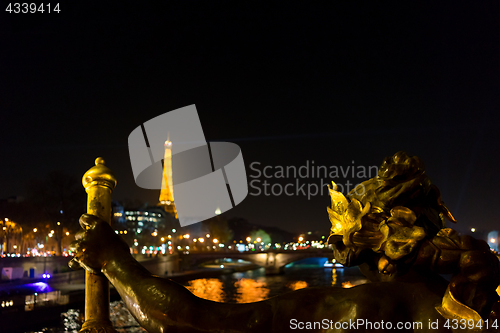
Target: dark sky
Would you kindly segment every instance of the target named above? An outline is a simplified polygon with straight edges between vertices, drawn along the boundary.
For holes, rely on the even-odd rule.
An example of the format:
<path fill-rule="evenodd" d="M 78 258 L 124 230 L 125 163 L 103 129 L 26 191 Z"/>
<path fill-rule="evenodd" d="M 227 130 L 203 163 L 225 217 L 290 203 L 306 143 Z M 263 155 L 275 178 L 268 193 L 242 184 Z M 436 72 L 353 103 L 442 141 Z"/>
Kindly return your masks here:
<path fill-rule="evenodd" d="M 165 1 L 135 1 L 61 2 L 59 14 L 9 14 L 2 9 L 0 16 L 0 105 L 1 119 L 0 142 L 1 198 L 26 194 L 25 182 L 57 168 L 80 178 L 98 156 L 103 156 L 119 178 L 114 199 L 136 198 L 154 205 L 158 198 L 158 191 L 140 189 L 134 183 L 126 140 L 132 130 L 152 117 L 195 103 L 208 141 L 231 141 L 241 146 L 249 178 L 257 174 L 248 167 L 254 161 L 262 166 L 302 166 L 306 164 L 343 167 L 380 165 L 383 158 L 401 150 L 422 157 L 433 182 L 442 190 L 444 200 L 458 220 L 457 229 L 480 228 L 498 228 L 499 142 L 500 7 L 498 1 L 438 3 L 372 1 L 361 5 L 339 0 L 327 6 L 299 2 Z M 243 217 L 254 223 L 280 227 L 293 231 L 327 229 L 331 226 L 325 210 L 330 201 L 325 187 L 322 196 L 248 196 L 240 205 L 223 215 Z M 346 183 L 341 179 L 300 179 L 301 184 Z M 296 179 L 268 179 L 269 184 L 295 183 Z"/>

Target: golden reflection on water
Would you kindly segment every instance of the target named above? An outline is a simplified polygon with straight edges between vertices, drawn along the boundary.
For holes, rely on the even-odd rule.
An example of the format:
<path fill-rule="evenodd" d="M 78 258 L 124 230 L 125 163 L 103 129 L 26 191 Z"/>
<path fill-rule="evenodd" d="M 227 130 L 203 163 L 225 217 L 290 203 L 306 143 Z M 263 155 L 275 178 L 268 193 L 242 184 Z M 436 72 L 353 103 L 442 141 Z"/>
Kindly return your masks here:
<path fill-rule="evenodd" d="M 345 281 L 347 282 L 342 282 L 342 288 L 351 288 L 355 286 L 355 285 L 350 282 L 351 281 Z"/>
<path fill-rule="evenodd" d="M 301 289 L 308 287 L 308 285 L 306 281 L 295 281 L 287 284 L 288 285 L 286 286 L 292 290 L 296 290 Z"/>
<path fill-rule="evenodd" d="M 189 285 L 185 287 L 195 295 L 201 298 L 219 302 L 223 302 L 225 295 L 223 289 L 223 285 L 221 281 L 217 279 L 213 278 L 198 279 L 189 281 Z"/>
<path fill-rule="evenodd" d="M 260 281 L 252 279 L 244 278 L 237 281 L 234 284 L 236 288 L 237 295 L 236 296 L 236 303 L 247 303 L 260 301 L 268 298 L 270 290 L 267 286 L 265 281 Z"/>
<path fill-rule="evenodd" d="M 496 290 L 497 293 L 500 297 L 500 285 L 499 285 Z"/>
<path fill-rule="evenodd" d="M 243 278 L 233 283 L 236 290 L 235 301 L 238 303 L 247 303 L 261 301 L 269 298 L 270 288 L 267 286 L 266 281 L 247 278 Z M 219 279 L 213 278 L 203 278 L 189 281 L 186 288 L 195 295 L 202 298 L 218 302 L 224 302 L 226 299 L 226 295 L 223 288 L 223 283 Z M 308 282 L 300 280 L 287 283 L 287 287 L 292 290 L 302 289 L 308 287 Z M 331 286 L 337 286 L 338 280 L 337 270 L 332 268 L 332 275 Z M 353 284 L 351 281 L 341 283 L 343 288 L 349 288 L 361 283 Z M 363 283 L 367 281 L 361 280 L 359 281 Z M 500 285 L 497 291 L 500 292 Z"/>

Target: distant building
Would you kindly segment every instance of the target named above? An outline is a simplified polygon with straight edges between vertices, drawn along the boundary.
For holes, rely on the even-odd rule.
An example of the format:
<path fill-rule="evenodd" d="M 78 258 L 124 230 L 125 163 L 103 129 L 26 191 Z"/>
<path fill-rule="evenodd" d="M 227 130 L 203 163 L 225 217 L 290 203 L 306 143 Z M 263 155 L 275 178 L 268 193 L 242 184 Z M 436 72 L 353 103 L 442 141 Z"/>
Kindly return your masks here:
<path fill-rule="evenodd" d="M 132 209 L 127 209 L 120 205 L 115 203 L 113 209 L 113 225 L 116 229 L 125 230 L 133 234 L 141 234 L 145 230 L 169 229 L 178 228 L 178 221 L 164 210 L 163 207 L 157 206 L 148 206 L 144 208 Z"/>

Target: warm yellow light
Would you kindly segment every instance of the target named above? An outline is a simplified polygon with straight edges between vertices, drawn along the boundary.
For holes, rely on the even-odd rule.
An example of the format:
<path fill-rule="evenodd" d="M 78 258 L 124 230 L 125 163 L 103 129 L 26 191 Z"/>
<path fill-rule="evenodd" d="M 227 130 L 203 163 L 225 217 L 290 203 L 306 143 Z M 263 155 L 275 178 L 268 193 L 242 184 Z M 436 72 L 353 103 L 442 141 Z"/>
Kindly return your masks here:
<path fill-rule="evenodd" d="M 197 239 L 195 238 L 194 237 L 193 242 L 197 242 Z"/>
<path fill-rule="evenodd" d="M 51 230 L 52 235 L 55 231 L 53 230 Z"/>
<path fill-rule="evenodd" d="M 68 232 L 66 232 L 66 236 L 69 236 L 70 233 Z"/>
<path fill-rule="evenodd" d="M 299 237 L 299 239 L 297 240 L 302 241 L 305 239 L 302 237 L 303 236 Z"/>
<path fill-rule="evenodd" d="M 170 235 L 168 235 L 168 239 L 171 239 L 172 236 Z"/>
<path fill-rule="evenodd" d="M 164 242 L 165 240 L 164 236 L 163 238 L 162 236 L 161 241 Z"/>
<path fill-rule="evenodd" d="M 59 222 L 57 222 L 57 225 L 61 225 L 61 223 Z"/>
<path fill-rule="evenodd" d="M 35 228 L 34 227 L 33 232 L 37 232 L 37 228 Z"/>
<path fill-rule="evenodd" d="M 8 221 L 10 220 L 7 218 L 5 218 L 6 223 Z"/>
<path fill-rule="evenodd" d="M 209 238 L 210 238 L 210 234 L 206 234 L 206 237 Z"/>
<path fill-rule="evenodd" d="M 256 240 L 257 242 L 261 242 L 261 238 L 259 236 Z"/>
<path fill-rule="evenodd" d="M 471 232 L 475 232 L 477 230 L 475 228 L 471 228 Z"/>
<path fill-rule="evenodd" d="M 495 238 L 491 238 L 490 241 L 491 243 L 495 243 L 496 241 L 496 239 Z"/>
<path fill-rule="evenodd" d="M 202 244 L 204 242 L 204 238 L 200 238 L 198 239 Z"/>
<path fill-rule="evenodd" d="M 125 229 L 124 234 L 127 234 L 128 231 L 126 230 Z"/>
<path fill-rule="evenodd" d="M 252 241 L 251 240 L 251 237 L 247 237 L 246 240 L 248 242 Z"/>
<path fill-rule="evenodd" d="M 191 237 L 189 236 L 191 235 L 187 234 L 186 233 L 185 238 L 189 239 Z"/>
<path fill-rule="evenodd" d="M 213 243 L 218 243 L 218 239 L 214 238 L 213 241 Z"/>
<path fill-rule="evenodd" d="M 354 284 L 353 284 L 349 281 L 345 282 L 342 282 L 342 288 L 351 288 L 355 286 Z"/>
<path fill-rule="evenodd" d="M 152 233 L 152 236 L 156 237 L 157 236 L 157 232 L 156 231 Z"/>

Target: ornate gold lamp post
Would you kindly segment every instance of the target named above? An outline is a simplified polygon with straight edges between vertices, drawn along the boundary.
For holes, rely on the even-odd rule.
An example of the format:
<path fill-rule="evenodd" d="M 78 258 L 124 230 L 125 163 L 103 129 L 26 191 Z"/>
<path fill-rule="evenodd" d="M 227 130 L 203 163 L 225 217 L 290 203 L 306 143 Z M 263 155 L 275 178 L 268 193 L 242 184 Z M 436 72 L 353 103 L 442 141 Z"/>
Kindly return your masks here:
<path fill-rule="evenodd" d="M 104 275 L 91 273 L 86 270 L 85 289 L 85 321 L 80 332 L 92 333 L 96 332 L 117 332 L 111 325 L 109 307 L 110 302 L 109 287 L 109 282 Z M 116 185 L 116 179 L 112 171 L 106 167 L 104 159 L 98 157 L 95 161 L 95 166 L 88 170 L 84 175 L 82 179 L 82 183 L 88 195 L 87 208 L 87 213 L 97 216 L 108 223 L 111 223 L 111 194 Z"/>

